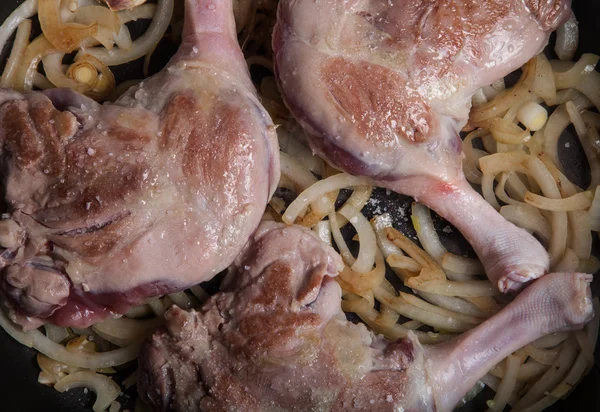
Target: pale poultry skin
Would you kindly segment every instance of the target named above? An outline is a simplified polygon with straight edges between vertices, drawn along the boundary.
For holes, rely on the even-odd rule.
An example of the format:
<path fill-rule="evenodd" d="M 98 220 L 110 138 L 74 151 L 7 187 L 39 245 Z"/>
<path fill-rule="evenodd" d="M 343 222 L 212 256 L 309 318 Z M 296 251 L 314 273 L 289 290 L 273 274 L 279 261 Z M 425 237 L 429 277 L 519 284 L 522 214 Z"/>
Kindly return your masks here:
<path fill-rule="evenodd" d="M 273 36 L 274 64 L 279 85 L 288 108 L 304 129 L 312 149 L 336 167 L 353 174 L 373 178 L 376 184 L 413 197 L 427 205 L 458 228 L 474 248 L 493 283 L 503 292 L 519 289 L 521 285 L 546 273 L 549 267 L 549 258 L 541 244 L 532 236 L 505 220 L 470 187 L 462 172 L 462 152 L 459 132 L 467 122 L 473 93 L 479 88 L 505 76 L 520 67 L 544 48 L 552 31 L 570 15 L 570 0 L 502 0 L 486 1 L 464 0 L 351 0 L 283 0 L 279 3 L 278 17 Z"/>
<path fill-rule="evenodd" d="M 140 396 L 156 411 L 266 411 L 450 411 L 464 395 L 490 368 L 517 349 L 546 334 L 581 328 L 592 316 L 590 275 L 569 273 L 547 275 L 536 281 L 500 312 L 474 329 L 452 340 L 433 346 L 421 345 L 411 331 L 405 339 L 393 342 L 369 332 L 363 323 L 355 324 L 348 321 L 341 308 L 341 290 L 334 278 L 343 267 L 340 256 L 304 227 L 265 222 L 259 228 L 234 264 L 219 293 L 210 298 L 198 311 L 187 312 L 175 306 L 166 313 L 166 327 L 159 330 L 143 345 L 139 359 L 138 388 Z"/>
<path fill-rule="evenodd" d="M 237 41 L 230 1 L 188 0 L 183 42 L 178 53 L 162 72 L 135 87 L 113 104 L 101 105 L 72 91 L 60 89 L 22 94 L 7 90 L 0 91 L 0 142 L 6 203 L 10 212 L 0 224 L 0 243 L 3 247 L 1 287 L 13 320 L 30 329 L 48 321 L 61 326 L 87 326 L 107 316 L 117 316 L 149 298 L 180 290 L 207 280 L 229 266 L 257 226 L 279 179 L 278 145 L 274 125 L 258 99 Z"/>

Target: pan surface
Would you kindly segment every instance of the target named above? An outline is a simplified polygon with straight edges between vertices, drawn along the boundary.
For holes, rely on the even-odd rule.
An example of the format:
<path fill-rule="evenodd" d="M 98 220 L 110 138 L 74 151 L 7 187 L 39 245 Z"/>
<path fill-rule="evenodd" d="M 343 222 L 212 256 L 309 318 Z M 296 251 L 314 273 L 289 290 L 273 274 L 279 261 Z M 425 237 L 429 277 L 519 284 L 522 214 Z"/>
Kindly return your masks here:
<path fill-rule="evenodd" d="M 0 329 L 0 411 L 13 412 L 36 412 L 40 411 L 59 412 L 65 411 L 76 412 L 89 412 L 95 396 L 81 389 L 75 389 L 63 394 L 36 382 L 39 371 L 35 358 L 36 352 L 19 344 L 8 336 L 4 331 Z M 547 411 L 600 411 L 600 345 L 595 350 L 596 362 L 595 366 L 568 399 L 557 403 Z M 577 58 L 584 52 L 600 54 L 600 0 L 573 0 L 573 8 L 580 24 L 580 43 Z M 406 232 L 413 231 L 403 219 L 403 213 L 395 213 L 410 206 L 411 199 L 406 197 L 393 194 L 389 195 L 382 190 L 377 190 L 375 196 L 379 197 L 378 208 L 390 212 L 395 219 L 395 226 Z M 572 144 L 572 151 L 564 153 L 563 162 L 576 178 L 575 182 L 590 179 L 584 175 L 589 171 L 585 158 L 577 144 Z M 141 63 L 135 62 L 115 69 L 118 80 L 141 78 Z M 464 250 L 464 240 L 455 231 L 450 235 L 440 232 L 444 242 L 450 250 Z M 165 64 L 173 50 L 173 46 L 162 44 L 153 63 L 155 71 Z M 0 0 L 0 23 L 4 20 L 23 0 Z M 480 396 L 475 401 L 460 409 L 460 412 L 481 411 L 486 409 L 485 400 L 490 397 Z M 124 409 L 134 410 L 132 400 L 135 395 L 135 388 L 131 388 L 119 400 Z M 600 278 L 596 277 L 592 288 L 597 297 L 600 293 Z M 594 234 L 594 249 L 596 256 L 600 255 L 600 247 L 597 236 Z M 118 375 L 123 377 L 136 366 L 131 365 Z M 448 224 L 437 217 L 436 223 L 444 227 Z M 366 208 L 365 213 L 369 217 L 373 211 Z M 0 65 L 3 64 L 7 51 L 5 49 Z M 565 139 L 572 139 L 567 130 Z"/>

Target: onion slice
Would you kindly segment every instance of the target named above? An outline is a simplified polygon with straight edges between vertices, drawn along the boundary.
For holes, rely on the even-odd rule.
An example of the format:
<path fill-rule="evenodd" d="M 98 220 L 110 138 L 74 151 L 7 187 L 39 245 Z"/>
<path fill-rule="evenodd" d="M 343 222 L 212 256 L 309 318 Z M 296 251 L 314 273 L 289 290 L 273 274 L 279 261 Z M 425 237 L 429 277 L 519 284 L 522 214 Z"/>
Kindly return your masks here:
<path fill-rule="evenodd" d="M 593 197 L 591 192 L 581 192 L 569 197 L 561 199 L 552 199 L 529 192 L 525 195 L 525 202 L 539 209 L 551 211 L 562 212 L 581 210 L 586 210 L 591 206 Z"/>
<path fill-rule="evenodd" d="M 95 37 L 98 33 L 98 23 L 94 23 L 89 25 L 85 25 L 74 23 L 63 23 L 60 14 L 60 0 L 39 0 L 38 15 L 43 33 L 50 43 L 58 50 L 65 53 L 68 53 L 76 49 L 82 44 L 84 40 L 90 37 Z"/>
<path fill-rule="evenodd" d="M 96 373 L 85 371 L 79 371 L 68 375 L 57 382 L 53 387 L 59 392 L 63 392 L 75 388 L 84 387 L 93 390 L 96 394 L 96 400 L 93 406 L 95 412 L 104 412 L 118 396 L 121 391 L 119 386 L 109 377 Z"/>
<path fill-rule="evenodd" d="M 53 45 L 49 42 L 43 34 L 42 34 L 29 44 L 24 53 L 21 66 L 17 72 L 14 85 L 16 90 L 23 91 L 32 90 L 38 66 L 43 57 L 57 52 Z"/>
<path fill-rule="evenodd" d="M 32 17 L 38 12 L 38 0 L 26 0 L 9 15 L 0 27 L 0 53 L 3 51 L 4 47 L 14 32 L 23 21 Z"/>
<path fill-rule="evenodd" d="M 412 210 L 411 219 L 419 240 L 425 251 L 430 255 L 439 263 L 441 263 L 443 256 L 448 252 L 442 244 L 435 230 L 429 209 L 425 206 L 415 201 L 412 205 Z"/>
<path fill-rule="evenodd" d="M 11 52 L 0 81 L 0 87 L 12 87 L 18 70 L 21 65 L 27 47 L 29 43 L 29 38 L 31 34 L 32 22 L 30 19 L 25 20 L 19 25 L 14 43 Z"/>
<path fill-rule="evenodd" d="M 174 0 L 158 0 L 154 18 L 147 31 L 139 38 L 134 41 L 130 50 L 126 50 L 114 49 L 109 51 L 103 48 L 95 48 L 87 49 L 86 52 L 101 61 L 107 66 L 114 66 L 124 64 L 142 57 L 149 53 L 161 40 L 169 25 L 173 14 L 174 4 Z"/>
<path fill-rule="evenodd" d="M 136 358 L 139 351 L 139 345 L 135 344 L 122 348 L 106 352 L 90 353 L 74 353 L 69 351 L 63 346 L 49 339 L 37 330 L 25 332 L 18 329 L 8 318 L 3 311 L 0 311 L 0 325 L 9 335 L 22 344 L 28 347 L 33 348 L 50 358 L 62 363 L 86 369 L 99 369 L 124 364 Z"/>
<path fill-rule="evenodd" d="M 93 37 L 108 50 L 112 49 L 115 42 L 115 37 L 121 32 L 121 23 L 118 14 L 102 6 L 88 6 L 79 8 L 74 14 L 73 19 L 75 23 L 90 27 L 97 23 L 97 32 Z"/>
<path fill-rule="evenodd" d="M 560 60 L 571 60 L 574 58 L 579 42 L 579 29 L 577 20 L 574 13 L 571 14 L 568 20 L 556 30 L 557 37 L 556 35 L 555 51 Z"/>
<path fill-rule="evenodd" d="M 327 193 L 346 188 L 361 186 L 368 186 L 373 183 L 369 178 L 356 177 L 343 173 L 341 173 L 315 183 L 299 195 L 288 207 L 281 219 L 288 224 L 293 224 L 301 213 L 312 203 Z"/>

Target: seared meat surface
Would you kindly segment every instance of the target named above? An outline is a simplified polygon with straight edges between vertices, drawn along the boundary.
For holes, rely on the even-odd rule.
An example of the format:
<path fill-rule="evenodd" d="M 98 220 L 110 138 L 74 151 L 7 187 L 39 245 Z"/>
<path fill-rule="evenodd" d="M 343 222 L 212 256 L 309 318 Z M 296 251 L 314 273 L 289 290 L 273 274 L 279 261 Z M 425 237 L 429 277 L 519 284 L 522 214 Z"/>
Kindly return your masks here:
<path fill-rule="evenodd" d="M 363 324 L 354 324 L 348 321 L 341 309 L 341 289 L 333 278 L 342 267 L 340 256 L 304 228 L 267 222 L 261 225 L 231 269 L 219 293 L 214 296 L 197 312 L 187 312 L 175 307 L 166 313 L 167 325 L 155 333 L 143 346 L 139 360 L 138 394 L 156 410 L 165 411 L 376 411 L 450 411 L 462 397 L 491 367 L 518 348 L 548 333 L 579 328 L 592 317 L 590 288 L 591 276 L 582 274 L 549 274 L 527 288 L 509 305 L 489 320 L 458 338 L 436 346 L 421 346 L 412 332 L 403 340 L 391 342 L 370 333 Z"/>
<path fill-rule="evenodd" d="M 457 227 L 472 245 L 483 263 L 490 278 L 502 291 L 519 288 L 521 284 L 543 275 L 549 268 L 548 254 L 534 238 L 506 221 L 469 186 L 461 170 L 462 154 L 459 133 L 467 121 L 472 94 L 479 88 L 507 75 L 543 49 L 551 32 L 570 14 L 570 0 L 416 0 L 322 0 L 282 0 L 279 4 L 278 19 L 273 36 L 276 75 L 286 103 L 307 134 L 312 148 L 332 164 L 352 174 L 371 177 L 381 186 L 412 196 L 426 204 Z"/>
<path fill-rule="evenodd" d="M 237 41 L 230 0 L 186 0 L 186 22 L 181 49 L 165 70 L 134 88 L 115 103 L 102 105 L 66 89 L 21 94 L 7 90 L 0 90 L 0 146 L 3 170 L 4 198 L 10 211 L 0 223 L 1 265 L 1 288 L 13 319 L 29 329 L 47 321 L 66 326 L 84 326 L 111 314 L 121 314 L 148 298 L 177 290 L 208 280 L 231 264 L 259 223 L 265 207 L 279 179 L 278 147 L 272 122 L 258 100 Z"/>

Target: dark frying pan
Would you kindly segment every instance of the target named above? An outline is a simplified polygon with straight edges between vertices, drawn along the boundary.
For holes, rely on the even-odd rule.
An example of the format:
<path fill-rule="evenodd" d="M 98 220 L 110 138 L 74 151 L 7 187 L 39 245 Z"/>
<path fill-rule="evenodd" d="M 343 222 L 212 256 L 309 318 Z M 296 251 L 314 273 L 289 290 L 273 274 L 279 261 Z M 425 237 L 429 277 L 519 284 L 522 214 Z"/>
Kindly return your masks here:
<path fill-rule="evenodd" d="M 90 412 L 94 395 L 78 388 L 62 395 L 51 388 L 36 383 L 39 370 L 35 361 L 35 351 L 27 348 L 12 340 L 5 332 L 0 330 L 0 411 L 13 412 L 63 411 L 78 412 Z M 547 411 L 553 412 L 564 411 L 600 411 L 600 345 L 595 350 L 596 365 L 567 400 L 560 401 Z M 600 0 L 573 0 L 573 7 L 580 24 L 580 45 L 577 58 L 584 52 L 600 53 L 600 26 L 597 21 L 600 14 Z M 582 151 L 573 135 L 573 131 L 567 130 L 562 138 L 572 142 L 570 151 L 564 153 L 563 164 L 567 165 L 570 176 L 575 182 L 582 184 L 589 180 L 589 168 Z M 402 213 L 393 213 L 410 206 L 411 199 L 394 194 L 387 195 L 384 191 L 376 191 L 375 196 L 380 199 L 379 208 L 391 212 L 397 227 L 406 232 L 414 231 L 404 220 Z M 465 251 L 465 241 L 455 230 L 450 234 L 439 231 L 443 241 L 449 249 L 456 252 Z M 118 80 L 141 78 L 141 63 L 135 62 L 115 69 Z M 151 66 L 155 71 L 164 65 L 174 50 L 174 46 L 163 41 L 160 46 Z M 0 0 L 0 22 L 4 20 L 8 15 L 23 0 Z M 490 396 L 481 396 L 459 410 L 463 412 L 486 410 L 485 400 Z M 135 388 L 131 388 L 119 399 L 123 409 L 134 410 L 132 401 L 135 394 Z M 600 280 L 597 276 L 593 284 L 594 295 L 600 295 Z M 130 365 L 118 374 L 117 381 L 125 376 L 136 365 Z M 594 253 L 600 255 L 600 247 L 596 236 L 594 242 Z M 448 224 L 435 216 L 434 222 L 442 228 Z M 132 32 L 143 30 L 143 24 L 137 24 Z M 373 211 L 367 207 L 364 214 L 371 215 Z M 0 57 L 2 63 L 6 56 L 6 51 Z"/>

